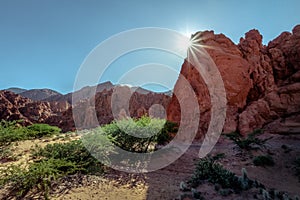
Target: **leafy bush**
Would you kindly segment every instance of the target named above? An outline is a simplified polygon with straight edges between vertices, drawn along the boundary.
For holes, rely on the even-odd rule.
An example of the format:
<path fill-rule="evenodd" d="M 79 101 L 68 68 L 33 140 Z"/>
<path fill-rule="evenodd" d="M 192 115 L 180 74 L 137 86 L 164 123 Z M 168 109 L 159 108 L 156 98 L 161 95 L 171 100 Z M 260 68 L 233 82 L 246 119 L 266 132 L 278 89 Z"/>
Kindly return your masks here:
<path fill-rule="evenodd" d="M 255 136 L 262 134 L 262 130 L 258 129 L 259 130 L 256 130 L 251 133 L 245 138 L 243 136 L 236 132 L 233 132 L 225 135 L 228 137 L 228 138 L 234 141 L 236 145 L 238 145 L 241 149 L 250 150 L 255 148 L 255 146 L 257 147 L 264 146 L 264 145 L 266 142 L 267 141 L 272 138 L 272 137 L 265 139 L 260 139 Z"/>
<path fill-rule="evenodd" d="M 215 163 L 215 160 L 211 158 L 203 158 L 196 164 L 196 168 L 192 177 L 190 181 L 189 182 L 193 188 L 199 185 L 202 181 L 206 180 L 211 183 L 215 184 L 219 184 L 224 188 L 229 188 L 233 187 L 237 189 L 242 189 L 239 185 L 238 178 L 235 174 L 227 170 L 221 165 L 217 163 Z"/>
<path fill-rule="evenodd" d="M 111 123 L 100 128 L 99 131 L 101 131 L 110 138 L 113 143 L 123 149 L 128 151 L 137 152 L 149 152 L 149 145 L 161 144 L 165 143 L 171 139 L 170 133 L 176 132 L 176 124 L 171 122 L 166 121 L 161 119 L 157 119 L 144 116 L 139 119 L 125 119 Z"/>
<path fill-rule="evenodd" d="M 269 155 L 260 155 L 262 156 L 258 156 L 253 159 L 253 162 L 255 166 L 274 166 L 275 163 L 274 162 L 273 158 Z"/>
<path fill-rule="evenodd" d="M 51 126 L 47 124 L 34 124 L 27 127 L 28 131 L 28 137 L 37 138 L 39 138 L 45 136 L 49 136 L 55 134 L 57 134 L 61 132 L 61 129 L 55 126 Z"/>
<path fill-rule="evenodd" d="M 12 142 L 16 141 L 23 140 L 27 139 L 27 129 L 18 125 L 18 121 L 9 122 L 2 120 L 0 123 L 0 144 L 1 146 L 10 144 Z"/>
<path fill-rule="evenodd" d="M 20 125 L 19 124 L 20 121 L 14 121 L 10 122 L 2 120 L 0 123 L 0 145 L 9 145 L 11 142 L 23 140 L 38 138 L 45 136 L 49 136 L 55 134 L 60 133 L 61 129 L 57 128 L 59 127 L 52 126 L 45 124 L 34 124 L 27 127 L 24 127 Z"/>
<path fill-rule="evenodd" d="M 44 197 L 48 200 L 48 194 L 52 181 L 56 180 L 66 175 L 76 173 L 78 169 L 76 165 L 72 162 L 60 159 L 54 159 L 52 158 L 47 160 L 43 160 L 39 162 L 30 164 L 29 169 L 25 170 L 17 166 L 11 166 L 1 172 L 2 178 L 0 181 L 0 185 L 8 184 L 11 189 L 8 195 L 15 195 L 18 199 L 22 199 L 29 191 L 35 188 L 40 191 L 44 191 Z"/>
<path fill-rule="evenodd" d="M 42 148 L 39 147 L 33 150 L 32 155 L 35 159 L 35 162 L 29 164 L 28 169 L 24 169 L 17 166 L 11 166 L 1 172 L 0 186 L 2 185 L 9 184 L 10 188 L 10 195 L 18 196 L 18 198 L 22 198 L 30 191 L 36 189 L 44 193 L 45 198 L 47 198 L 51 185 L 54 181 L 67 175 L 78 173 L 78 172 L 88 174 L 103 173 L 104 169 L 103 165 L 94 158 L 84 146 L 81 141 L 70 141 L 72 142 L 64 143 L 49 144 Z"/>
<path fill-rule="evenodd" d="M 81 140 L 75 140 L 77 141 L 73 141 L 66 143 L 61 143 L 49 144 L 47 145 L 43 148 L 38 148 L 34 150 L 33 149 L 32 156 L 36 158 L 40 157 L 48 159 L 59 159 L 74 163 L 75 163 L 76 166 L 78 170 L 79 170 L 83 173 L 88 173 L 103 172 L 103 165 L 95 158 L 94 158 L 83 144 Z"/>

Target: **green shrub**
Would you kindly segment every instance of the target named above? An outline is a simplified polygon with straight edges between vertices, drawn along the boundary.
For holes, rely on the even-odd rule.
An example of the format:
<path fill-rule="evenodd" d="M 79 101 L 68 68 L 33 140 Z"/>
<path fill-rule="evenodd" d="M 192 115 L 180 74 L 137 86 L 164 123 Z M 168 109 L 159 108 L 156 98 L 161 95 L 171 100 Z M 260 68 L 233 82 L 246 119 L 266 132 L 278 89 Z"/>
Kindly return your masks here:
<path fill-rule="evenodd" d="M 59 127 L 52 126 L 45 124 L 34 124 L 27 127 L 24 127 L 20 125 L 20 121 L 14 121 L 10 122 L 2 120 L 0 123 L 0 145 L 8 145 L 12 142 L 24 140 L 31 139 L 39 138 L 45 136 L 49 136 L 55 134 L 60 133 L 61 129 L 57 128 Z"/>
<path fill-rule="evenodd" d="M 69 161 L 58 159 L 51 159 L 53 158 L 47 160 L 43 160 L 39 162 L 30 164 L 29 169 L 25 170 L 17 166 L 11 166 L 4 170 L 3 170 L 1 174 L 3 178 L 0 181 L 0 185 L 8 184 L 11 189 L 8 195 L 15 196 L 19 199 L 22 199 L 28 192 L 34 188 L 44 192 L 44 196 L 47 200 L 50 186 L 52 182 L 64 176 L 69 174 L 73 174 L 77 172 L 77 166 L 73 163 Z"/>
<path fill-rule="evenodd" d="M 258 147 L 264 146 L 264 145 L 266 142 L 267 141 L 272 138 L 272 137 L 264 139 L 260 139 L 255 136 L 257 136 L 263 133 L 263 131 L 259 129 L 260 130 L 256 130 L 249 134 L 248 135 L 247 137 L 243 137 L 243 136 L 236 132 L 233 132 L 225 135 L 228 137 L 228 138 L 235 142 L 235 144 L 239 146 L 242 149 L 249 150 L 254 149 Z"/>
<path fill-rule="evenodd" d="M 170 133 L 177 131 L 175 123 L 164 121 L 166 120 L 151 118 L 145 116 L 139 119 L 125 119 L 118 121 L 112 123 L 104 126 L 99 129 L 98 130 L 110 138 L 113 143 L 123 149 L 128 151 L 137 152 L 149 152 L 150 145 L 163 144 L 171 139 Z"/>
<path fill-rule="evenodd" d="M 47 124 L 34 124 L 27 127 L 28 131 L 28 137 L 37 138 L 39 138 L 45 136 L 49 136 L 60 133 L 61 131 L 61 129 L 55 126 L 51 126 Z"/>
<path fill-rule="evenodd" d="M 202 181 L 206 180 L 211 183 L 215 184 L 219 184 L 222 188 L 232 188 L 232 187 L 239 190 L 241 189 L 238 178 L 235 174 L 227 170 L 221 165 L 217 163 L 215 163 L 215 160 L 211 158 L 203 158 L 196 164 L 196 168 L 192 177 L 190 181 L 188 182 L 190 183 L 192 187 L 197 187 Z"/>
<path fill-rule="evenodd" d="M 258 156 L 253 159 L 253 162 L 255 166 L 274 166 L 275 164 L 273 158 L 269 155 L 260 155 L 262 156 Z"/>
<path fill-rule="evenodd" d="M 9 122 L 7 121 L 2 120 L 0 123 L 0 144 L 1 146 L 8 145 L 12 142 L 22 140 L 26 140 L 27 138 L 27 134 L 28 130 L 25 128 L 18 125 L 18 121 Z"/>
<path fill-rule="evenodd" d="M 255 180 L 255 181 L 249 179 L 247 173 L 246 169 L 242 168 L 242 175 L 238 176 L 232 172 L 226 169 L 220 164 L 216 163 L 215 159 L 210 157 L 206 157 L 199 160 L 196 164 L 196 168 L 191 178 L 188 182 L 189 186 L 195 188 L 201 184 L 206 182 L 206 181 L 211 183 L 215 185 L 214 189 L 220 193 L 220 194 L 225 196 L 229 195 L 232 191 L 236 193 L 255 187 L 260 188 L 266 188 L 262 184 Z"/>
<path fill-rule="evenodd" d="M 10 195 L 22 198 L 30 191 L 37 189 L 38 192 L 42 192 L 46 198 L 47 198 L 51 185 L 54 181 L 67 175 L 78 173 L 78 172 L 88 174 L 103 173 L 104 169 L 103 164 L 93 157 L 80 140 L 78 141 L 73 141 L 66 143 L 49 144 L 42 148 L 38 147 L 32 151 L 32 157 L 35 158 L 35 162 L 31 163 L 27 169 L 16 166 L 11 166 L 1 172 L 0 186 L 8 184 L 10 188 Z"/>
<path fill-rule="evenodd" d="M 91 154 L 83 144 L 81 140 L 75 140 L 77 141 L 73 141 L 66 143 L 61 143 L 49 144 L 47 145 L 43 148 L 38 148 L 33 150 L 32 155 L 33 157 L 38 158 L 40 157 L 48 159 L 59 159 L 74 163 L 76 164 L 77 169 L 81 171 L 83 173 L 102 173 L 103 171 L 103 165 L 95 158 L 91 155 Z"/>

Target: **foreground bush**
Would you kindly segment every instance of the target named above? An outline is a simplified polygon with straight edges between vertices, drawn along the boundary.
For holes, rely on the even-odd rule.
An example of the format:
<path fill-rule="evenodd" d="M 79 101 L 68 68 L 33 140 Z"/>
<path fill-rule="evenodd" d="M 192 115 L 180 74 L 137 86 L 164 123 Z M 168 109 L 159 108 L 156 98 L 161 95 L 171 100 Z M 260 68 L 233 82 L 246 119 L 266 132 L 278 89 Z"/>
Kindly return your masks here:
<path fill-rule="evenodd" d="M 83 173 L 93 173 L 102 172 L 103 170 L 103 165 L 95 158 L 91 155 L 91 154 L 83 144 L 81 140 L 75 140 L 77 141 L 73 141 L 66 143 L 61 143 L 49 144 L 47 145 L 43 148 L 38 148 L 34 150 L 33 151 L 32 156 L 37 159 L 38 158 L 43 158 L 47 160 L 50 159 L 58 159 L 63 160 L 74 163 L 74 165 L 76 165 L 77 170 L 78 170 Z"/>
<path fill-rule="evenodd" d="M 152 118 L 145 116 L 139 119 L 125 119 L 111 123 L 100 128 L 99 131 L 111 139 L 114 144 L 125 150 L 135 152 L 150 152 L 150 145 L 163 144 L 167 142 L 171 139 L 170 133 L 176 132 L 176 124 L 165 120 Z"/>
<path fill-rule="evenodd" d="M 33 189 L 35 189 L 39 191 L 43 191 L 45 199 L 48 199 L 48 195 L 49 191 L 52 181 L 56 180 L 60 178 L 69 174 L 74 174 L 79 170 L 76 164 L 69 161 L 64 160 L 60 159 L 51 159 L 53 158 L 30 164 L 29 168 L 26 170 L 21 168 L 17 166 L 11 166 L 9 167 L 1 173 L 2 177 L 0 181 L 0 185 L 4 185 L 9 183 L 10 190 L 10 194 L 7 196 L 16 196 L 18 200 L 26 196 L 27 193 Z"/>
<path fill-rule="evenodd" d="M 71 175 L 76 173 L 93 174 L 103 173 L 104 169 L 103 165 L 91 155 L 89 151 L 84 147 L 81 141 L 70 141 L 72 142 L 65 143 L 49 144 L 42 148 L 36 148 L 32 153 L 32 157 L 35 158 L 35 162 L 31 163 L 27 169 L 16 166 L 12 166 L 2 171 L 1 174 L 0 185 L 4 185 L 8 184 L 10 187 L 10 194 L 7 195 L 17 196 L 20 199 L 27 195 L 29 191 L 37 190 L 43 194 L 46 199 L 48 197 L 49 191 L 53 182 L 67 175 Z"/>
<path fill-rule="evenodd" d="M 217 163 L 215 158 L 207 157 L 199 160 L 196 164 L 196 168 L 194 171 L 193 175 L 186 185 L 182 182 L 180 186 L 182 191 L 191 191 L 194 193 L 201 193 L 195 189 L 200 185 L 207 182 L 214 184 L 214 188 L 219 194 L 223 196 L 227 196 L 233 193 L 240 193 L 247 190 L 253 188 L 257 188 L 251 192 L 256 192 L 253 197 L 256 199 L 288 199 L 295 200 L 299 199 L 297 196 L 293 198 L 289 197 L 287 193 L 282 191 L 278 191 L 274 189 L 267 190 L 265 186 L 256 180 L 251 180 L 248 176 L 246 171 L 243 167 L 242 171 L 242 175 L 238 176 L 232 172 L 224 168 L 221 164 Z"/>
<path fill-rule="evenodd" d="M 196 168 L 192 177 L 190 181 L 188 182 L 190 183 L 192 187 L 196 187 L 202 183 L 203 181 L 207 181 L 214 184 L 218 184 L 223 188 L 228 188 L 236 190 L 234 191 L 239 191 L 243 189 L 243 181 L 247 181 L 247 176 L 244 177 L 245 180 L 241 179 L 233 173 L 224 168 L 223 166 L 215 162 L 215 160 L 211 158 L 203 158 L 196 164 Z"/>

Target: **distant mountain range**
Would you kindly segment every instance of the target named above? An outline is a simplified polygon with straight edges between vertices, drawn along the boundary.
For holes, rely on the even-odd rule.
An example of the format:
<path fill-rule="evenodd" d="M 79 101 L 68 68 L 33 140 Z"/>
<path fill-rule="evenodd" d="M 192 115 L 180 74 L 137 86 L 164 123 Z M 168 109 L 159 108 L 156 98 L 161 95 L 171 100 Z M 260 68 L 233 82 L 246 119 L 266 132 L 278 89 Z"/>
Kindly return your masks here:
<path fill-rule="evenodd" d="M 74 94 L 77 100 L 74 104 L 78 103 L 77 101 L 91 98 L 94 95 L 92 94 L 96 87 L 96 93 L 102 92 L 102 91 L 106 90 L 110 90 L 116 86 L 109 81 L 98 84 L 97 86 L 87 86 L 77 91 L 68 93 L 66 94 L 62 94 L 58 92 L 51 89 L 32 89 L 28 90 L 20 88 L 14 87 L 12 87 L 4 90 L 9 91 L 10 91 L 14 93 L 30 99 L 36 101 L 63 102 L 65 101 L 71 104 L 72 102 L 72 97 Z M 142 94 L 146 94 L 154 92 L 140 87 L 132 86 L 134 87 L 130 87 L 130 88 L 132 92 L 136 92 Z M 172 95 L 172 91 L 161 92 L 164 94 L 170 96 Z"/>
<path fill-rule="evenodd" d="M 28 90 L 20 88 L 14 87 L 10 87 L 12 88 L 4 89 L 5 90 L 10 91 L 16 94 L 19 94 Z"/>
<path fill-rule="evenodd" d="M 4 89 L 7 91 L 13 92 L 13 93 L 21 95 L 23 97 L 25 97 L 35 101 L 41 101 L 45 100 L 54 96 L 63 96 L 62 94 L 56 91 L 49 89 L 32 89 L 28 90 L 20 88 L 12 87 L 13 88 Z"/>

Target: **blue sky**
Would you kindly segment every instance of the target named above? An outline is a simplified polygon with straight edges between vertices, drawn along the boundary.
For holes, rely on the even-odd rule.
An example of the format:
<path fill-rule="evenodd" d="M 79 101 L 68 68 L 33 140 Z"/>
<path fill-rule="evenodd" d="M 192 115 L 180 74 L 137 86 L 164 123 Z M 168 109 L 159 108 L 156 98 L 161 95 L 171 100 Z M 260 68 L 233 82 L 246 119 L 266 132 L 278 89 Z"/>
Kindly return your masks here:
<path fill-rule="evenodd" d="M 19 87 L 28 89 L 35 88 L 50 88 L 63 93 L 72 91 L 74 80 L 81 64 L 90 51 L 102 41 L 115 34 L 129 29 L 145 27 L 159 27 L 172 29 L 182 32 L 192 32 L 206 30 L 213 30 L 217 33 L 223 33 L 237 43 L 247 30 L 255 28 L 259 30 L 263 36 L 266 43 L 284 31 L 290 31 L 296 24 L 300 24 L 300 1 L 296 0 L 277 1 L 259 0 L 246 1 L 238 0 L 218 1 L 214 0 L 180 1 L 163 0 L 146 1 L 142 0 L 114 1 L 86 0 L 0 0 L 0 66 L 1 70 L 0 89 L 11 87 Z M 110 80 L 114 82 L 118 79 L 117 75 L 120 70 L 116 65 L 124 65 L 127 70 L 134 65 L 154 61 L 169 64 L 179 70 L 183 61 L 177 58 L 170 58 L 166 56 L 155 56 L 153 52 L 148 58 L 140 59 L 148 53 L 142 55 L 137 54 L 116 63 L 114 69 L 107 72 L 103 80 Z"/>

